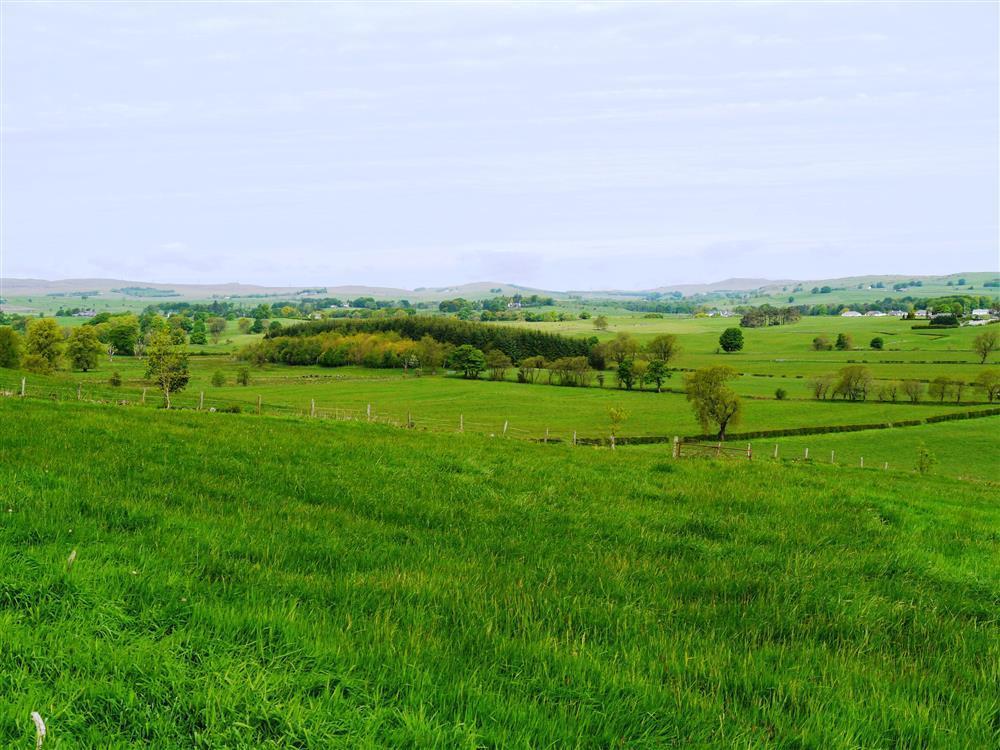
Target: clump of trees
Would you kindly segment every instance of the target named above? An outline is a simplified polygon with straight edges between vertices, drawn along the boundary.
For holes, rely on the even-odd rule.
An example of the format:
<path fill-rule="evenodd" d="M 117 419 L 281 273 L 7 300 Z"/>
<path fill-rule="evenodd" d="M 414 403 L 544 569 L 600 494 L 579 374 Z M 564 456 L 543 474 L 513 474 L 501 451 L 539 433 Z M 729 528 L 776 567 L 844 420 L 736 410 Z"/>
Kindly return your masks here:
<path fill-rule="evenodd" d="M 740 322 L 740 327 L 751 328 L 765 327 L 798 322 L 801 318 L 801 313 L 799 309 L 792 307 L 777 308 L 766 304 L 748 309 L 742 316 Z"/>
<path fill-rule="evenodd" d="M 499 350 L 516 362 L 526 357 L 540 355 L 551 361 L 564 356 L 587 356 L 598 340 L 572 337 L 525 328 L 499 326 L 447 317 L 435 317 L 418 315 L 375 319 L 336 319 L 306 322 L 287 326 L 275 333 L 268 333 L 265 339 L 310 337 L 325 333 L 348 335 L 363 333 L 394 333 L 403 338 L 416 341 L 427 335 L 440 342 L 455 346 L 470 345 L 484 352 L 493 349 Z"/>
<path fill-rule="evenodd" d="M 447 362 L 449 367 L 461 372 L 464 378 L 471 379 L 477 379 L 486 366 L 486 360 L 482 351 L 468 343 L 454 348 Z"/>

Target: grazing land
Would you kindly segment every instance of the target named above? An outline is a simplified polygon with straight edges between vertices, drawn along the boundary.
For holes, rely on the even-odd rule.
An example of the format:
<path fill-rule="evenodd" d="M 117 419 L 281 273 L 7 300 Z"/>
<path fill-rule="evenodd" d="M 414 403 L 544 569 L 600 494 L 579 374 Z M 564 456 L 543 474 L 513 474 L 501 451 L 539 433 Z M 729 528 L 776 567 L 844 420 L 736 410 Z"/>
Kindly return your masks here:
<path fill-rule="evenodd" d="M 492 296 L 473 312 L 467 301 L 395 303 L 282 300 L 279 289 L 241 299 L 199 300 L 133 283 L 79 315 L 76 301 L 60 296 L 47 317 L 6 313 L 0 335 L 0 692 L 12 697 L 0 710 L 0 746 L 31 747 L 33 710 L 49 723 L 45 748 L 602 747 L 988 747 L 1000 743 L 999 658 L 1000 505 L 1000 350 L 977 352 L 979 337 L 1000 328 L 966 303 L 940 302 L 948 322 L 803 313 L 766 327 L 741 326 L 740 313 L 650 314 L 619 297 L 543 300 L 546 318 Z M 722 445 L 719 419 L 696 419 L 693 382 L 722 372 L 717 404 L 740 407 Z"/>
<path fill-rule="evenodd" d="M 928 475 L 762 462 L 673 461 L 662 455 L 395 430 L 380 425 L 139 409 L 0 398 L 0 562 L 5 572 L 0 588 L 0 680 L 9 699 L 0 710 L 0 738 L 5 746 L 29 747 L 34 737 L 22 718 L 35 709 L 49 717 L 48 747 L 563 747 L 764 746 L 995 746 L 1000 635 L 996 615 L 1000 515 L 993 487 Z"/>

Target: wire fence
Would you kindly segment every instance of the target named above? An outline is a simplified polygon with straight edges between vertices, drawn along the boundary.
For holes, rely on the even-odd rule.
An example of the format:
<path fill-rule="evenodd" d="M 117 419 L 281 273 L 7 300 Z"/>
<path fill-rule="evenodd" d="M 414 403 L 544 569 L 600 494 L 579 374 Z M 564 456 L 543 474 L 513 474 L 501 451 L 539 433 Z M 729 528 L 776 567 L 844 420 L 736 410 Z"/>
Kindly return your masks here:
<path fill-rule="evenodd" d="M 467 419 L 461 412 L 452 418 L 419 416 L 410 411 L 403 413 L 382 412 L 369 403 L 362 407 L 321 406 L 313 399 L 301 406 L 265 401 L 262 396 L 250 392 L 245 396 L 206 397 L 205 392 L 183 392 L 168 395 L 151 386 L 112 386 L 108 384 L 64 381 L 0 370 L 0 397 L 49 400 L 60 402 L 75 401 L 123 407 L 202 411 L 212 413 L 241 413 L 323 420 L 364 422 L 402 429 L 475 434 L 534 442 L 615 448 L 631 445 L 665 444 L 674 459 L 721 459 L 763 460 L 823 463 L 846 466 L 831 449 L 829 456 L 810 455 L 810 447 L 802 447 L 802 454 L 785 455 L 778 443 L 765 442 L 766 448 L 755 451 L 751 442 L 704 442 L 704 436 L 628 436 L 584 434 L 569 430 L 530 429 L 512 425 L 508 419 L 484 421 Z M 865 468 L 890 469 L 889 462 L 859 457 L 849 465 Z M 990 409 L 970 414 L 967 418 L 998 415 L 999 409 Z M 786 431 L 776 430 L 771 434 L 756 434 L 763 440 L 783 437 Z M 851 426 L 830 427 L 829 433 L 849 431 Z"/>

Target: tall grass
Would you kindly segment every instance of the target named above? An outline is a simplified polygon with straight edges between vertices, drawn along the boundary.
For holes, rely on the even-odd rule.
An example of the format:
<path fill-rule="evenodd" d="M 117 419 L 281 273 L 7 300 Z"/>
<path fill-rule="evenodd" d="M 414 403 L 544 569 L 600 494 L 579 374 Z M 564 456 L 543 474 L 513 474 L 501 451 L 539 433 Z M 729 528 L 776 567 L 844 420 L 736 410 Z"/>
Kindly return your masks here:
<path fill-rule="evenodd" d="M 532 445 L 477 437 L 419 434 L 366 425 L 138 410 L 0 399 L 0 739 L 2 747 L 32 746 L 31 710 L 46 716 L 49 748 L 608 747 L 995 747 L 998 736 L 1000 513 L 992 492 L 970 483 L 814 466 L 672 461 L 653 454 Z M 65 561 L 74 548 L 79 554 L 70 576 Z"/>

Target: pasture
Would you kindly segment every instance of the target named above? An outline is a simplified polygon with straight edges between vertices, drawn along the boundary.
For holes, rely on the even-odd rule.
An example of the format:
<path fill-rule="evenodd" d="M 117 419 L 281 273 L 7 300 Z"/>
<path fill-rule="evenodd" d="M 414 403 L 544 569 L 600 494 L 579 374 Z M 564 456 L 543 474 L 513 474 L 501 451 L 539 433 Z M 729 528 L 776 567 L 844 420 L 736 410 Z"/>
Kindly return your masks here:
<path fill-rule="evenodd" d="M 0 745 L 32 747 L 31 710 L 47 718 L 50 748 L 203 747 L 527 747 L 799 746 L 833 748 L 996 744 L 998 634 L 996 618 L 998 510 L 990 488 L 931 476 L 764 462 L 672 461 L 665 456 L 402 431 L 375 425 L 143 410 L 0 398 L 0 565 L 1 684 Z"/>

